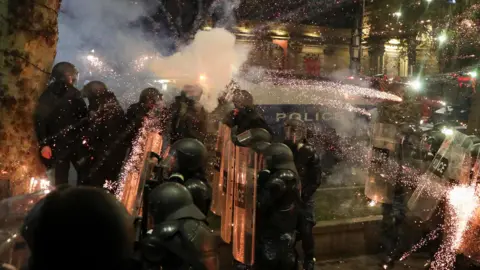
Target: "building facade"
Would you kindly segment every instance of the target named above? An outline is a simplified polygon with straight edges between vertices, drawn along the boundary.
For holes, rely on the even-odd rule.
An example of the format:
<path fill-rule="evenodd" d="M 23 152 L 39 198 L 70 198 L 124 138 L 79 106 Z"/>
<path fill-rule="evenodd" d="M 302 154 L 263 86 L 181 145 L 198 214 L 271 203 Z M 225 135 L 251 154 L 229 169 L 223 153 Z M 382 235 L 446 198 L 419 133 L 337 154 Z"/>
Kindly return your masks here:
<path fill-rule="evenodd" d="M 368 75 L 385 74 L 391 77 L 408 77 L 420 71 L 425 75 L 435 74 L 439 72 L 439 66 L 436 58 L 429 46 L 428 40 L 419 40 L 416 50 L 416 66 L 412 67 L 406 55 L 406 48 L 402 40 L 386 37 L 369 43 L 365 41 L 369 38 L 368 12 L 364 20 L 362 42 L 360 47 L 356 37 L 359 31 L 351 28 L 333 28 L 311 25 L 279 23 L 268 23 L 252 21 L 242 21 L 234 28 L 234 32 L 237 37 L 237 42 L 249 44 L 252 48 L 248 64 L 270 69 L 287 70 L 303 75 L 314 75 L 321 76 L 330 75 L 337 72 L 341 74 L 350 74 L 353 70 L 358 69 L 360 74 Z M 358 60 L 360 54 L 360 64 L 356 67 L 354 62 Z"/>

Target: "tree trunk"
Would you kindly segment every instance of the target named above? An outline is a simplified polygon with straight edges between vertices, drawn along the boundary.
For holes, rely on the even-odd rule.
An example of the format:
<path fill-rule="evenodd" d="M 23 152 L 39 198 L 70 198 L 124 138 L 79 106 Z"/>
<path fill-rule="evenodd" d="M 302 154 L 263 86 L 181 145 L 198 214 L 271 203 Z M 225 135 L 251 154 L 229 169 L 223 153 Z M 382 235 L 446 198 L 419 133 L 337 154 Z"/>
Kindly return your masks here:
<path fill-rule="evenodd" d="M 0 174 L 7 175 L 10 182 L 10 194 L 21 194 L 29 191 L 30 178 L 35 177 L 42 177 L 46 172 L 39 160 L 38 147 L 34 131 L 33 113 L 39 96 L 45 89 L 49 73 L 55 57 L 58 37 L 58 28 L 57 19 L 61 0 L 2 0 L 0 4 L 0 77 L 1 82 L 0 93 Z"/>

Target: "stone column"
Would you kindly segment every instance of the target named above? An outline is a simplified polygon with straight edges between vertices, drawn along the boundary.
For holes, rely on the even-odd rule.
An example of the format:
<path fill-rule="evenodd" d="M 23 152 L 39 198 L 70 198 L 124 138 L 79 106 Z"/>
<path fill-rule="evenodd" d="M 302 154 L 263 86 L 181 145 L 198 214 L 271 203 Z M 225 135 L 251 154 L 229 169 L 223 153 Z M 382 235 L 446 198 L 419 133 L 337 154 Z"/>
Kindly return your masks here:
<path fill-rule="evenodd" d="M 384 70 L 384 61 L 385 47 L 383 42 L 380 44 L 371 44 L 369 49 L 370 63 L 370 69 L 372 74 L 371 75 L 379 74 L 383 74 Z"/>

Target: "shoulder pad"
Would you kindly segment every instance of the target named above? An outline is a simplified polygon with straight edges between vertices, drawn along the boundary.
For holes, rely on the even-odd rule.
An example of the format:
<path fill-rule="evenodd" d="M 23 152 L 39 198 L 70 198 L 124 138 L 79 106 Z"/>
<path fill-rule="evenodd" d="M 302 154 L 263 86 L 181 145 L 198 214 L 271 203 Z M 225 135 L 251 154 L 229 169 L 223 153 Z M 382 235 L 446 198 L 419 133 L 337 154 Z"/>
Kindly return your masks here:
<path fill-rule="evenodd" d="M 167 221 L 160 224 L 156 224 L 152 232 L 152 236 L 162 240 L 166 240 L 172 237 L 178 232 L 180 228 L 180 224 L 177 220 L 173 220 L 171 221 Z"/>
<path fill-rule="evenodd" d="M 303 151 L 313 154 L 317 153 L 316 152 L 316 149 L 314 148 L 315 147 L 309 144 L 303 144 L 300 149 Z"/>

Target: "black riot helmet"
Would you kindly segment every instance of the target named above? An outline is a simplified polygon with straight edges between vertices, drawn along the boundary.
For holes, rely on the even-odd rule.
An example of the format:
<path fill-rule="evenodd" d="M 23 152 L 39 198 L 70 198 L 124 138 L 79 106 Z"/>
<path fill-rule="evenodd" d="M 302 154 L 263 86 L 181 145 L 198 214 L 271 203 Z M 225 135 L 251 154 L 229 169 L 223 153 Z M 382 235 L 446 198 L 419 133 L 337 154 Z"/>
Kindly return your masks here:
<path fill-rule="evenodd" d="M 294 162 L 294 157 L 292 152 L 290 148 L 286 145 L 282 143 L 273 143 L 267 147 L 263 152 L 264 162 L 265 162 L 264 167 L 271 171 L 274 171 L 284 169 L 290 170 L 294 172 L 294 173 L 298 175 Z"/>
<path fill-rule="evenodd" d="M 162 100 L 163 96 L 158 89 L 151 87 L 149 88 L 143 89 L 140 95 L 139 102 L 140 103 L 150 108 L 155 106 L 159 104 Z"/>
<path fill-rule="evenodd" d="M 165 221 L 182 219 L 183 218 L 193 218 L 199 220 L 205 220 L 206 218 L 204 214 L 194 204 L 192 196 L 186 187 L 180 184 L 172 182 L 165 182 L 154 189 L 150 194 L 148 199 L 149 209 L 156 225 Z"/>
<path fill-rule="evenodd" d="M 263 152 L 270 144 L 272 137 L 270 133 L 266 129 L 260 128 L 254 128 L 233 136 L 235 138 L 234 143 L 240 146 L 249 147 L 258 152 Z M 234 132 L 236 129 L 231 130 Z"/>
<path fill-rule="evenodd" d="M 425 156 L 426 160 L 432 160 L 440 148 L 445 138 L 445 134 L 438 130 L 434 129 L 433 129 L 426 132 L 422 135 L 421 146 L 420 146 L 423 152 L 425 152 Z"/>
<path fill-rule="evenodd" d="M 284 131 L 285 141 L 290 142 L 294 144 L 297 144 L 301 142 L 306 139 L 307 133 L 307 128 L 305 122 L 299 119 L 290 119 L 284 122 Z"/>
<path fill-rule="evenodd" d="M 36 219 L 33 224 L 34 226 L 29 243 L 31 253 L 29 269 L 64 269 L 66 265 L 73 263 L 68 269 L 88 269 L 93 263 L 101 269 L 113 270 L 121 268 L 130 259 L 134 237 L 133 222 L 125 207 L 112 195 L 103 190 L 89 187 L 64 187 L 49 193 L 31 218 Z M 86 227 L 92 227 L 96 230 L 85 230 Z M 100 241 L 92 245 L 96 240 Z"/>
<path fill-rule="evenodd" d="M 103 82 L 99 81 L 91 81 L 84 86 L 82 90 L 82 95 L 88 99 L 100 96 L 107 92 L 107 87 Z"/>
<path fill-rule="evenodd" d="M 244 90 L 236 90 L 233 92 L 232 101 L 236 108 L 241 108 L 253 106 L 254 100 L 253 102 L 253 97 L 248 91 Z"/>
<path fill-rule="evenodd" d="M 207 159 L 207 149 L 199 140 L 191 138 L 185 138 L 177 141 L 170 147 L 168 154 L 165 158 L 163 158 L 160 164 L 163 170 L 164 178 L 169 176 L 174 173 L 186 174 L 190 174 L 201 170 L 205 168 L 206 163 Z"/>
<path fill-rule="evenodd" d="M 66 83 L 67 84 L 72 86 L 76 84 L 78 80 L 79 73 L 75 66 L 72 64 L 68 62 L 60 62 L 55 65 L 52 70 L 51 77 L 51 81 L 53 82 L 57 82 L 57 81 Z"/>

